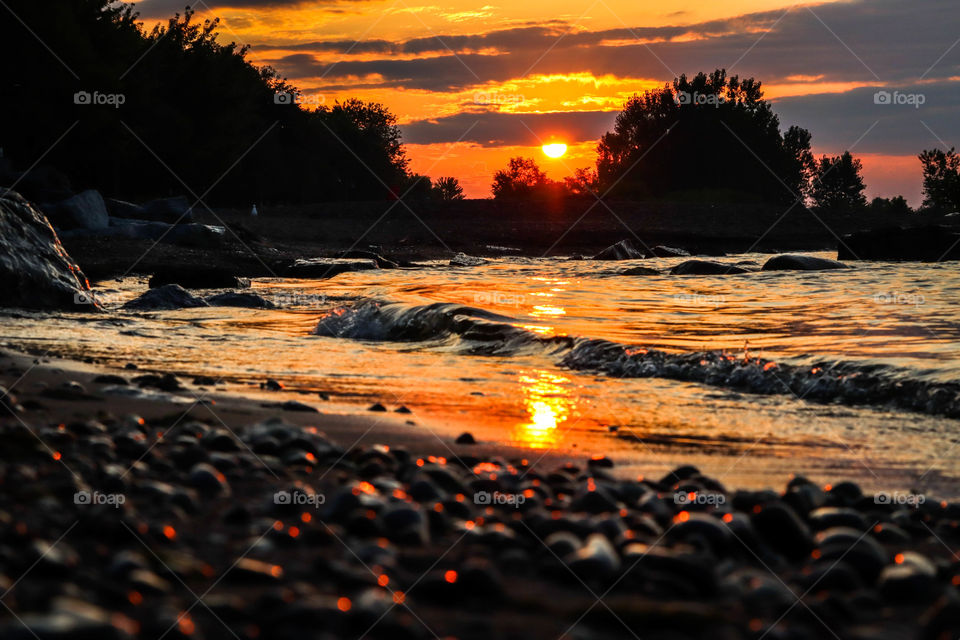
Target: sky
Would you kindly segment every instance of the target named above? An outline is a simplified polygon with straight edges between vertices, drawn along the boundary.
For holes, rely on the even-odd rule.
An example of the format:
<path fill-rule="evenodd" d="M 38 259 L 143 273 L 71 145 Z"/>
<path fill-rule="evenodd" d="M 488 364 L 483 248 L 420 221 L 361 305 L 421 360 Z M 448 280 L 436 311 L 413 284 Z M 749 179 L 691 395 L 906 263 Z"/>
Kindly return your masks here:
<path fill-rule="evenodd" d="M 251 45 L 250 61 L 272 66 L 303 91 L 307 102 L 330 104 L 351 97 L 381 102 L 398 116 L 413 171 L 433 177 L 456 175 L 470 197 L 489 197 L 492 175 L 517 154 L 534 158 L 551 178 L 559 179 L 582 167 L 594 167 L 596 141 L 612 127 L 618 111 L 630 95 L 665 84 L 678 75 L 725 68 L 729 74 L 760 79 L 784 130 L 795 123 L 812 131 L 814 153 L 836 155 L 848 149 L 863 161 L 868 197 L 903 195 L 915 206 L 921 201 L 921 173 L 917 155 L 922 149 L 960 147 L 960 32 L 956 0 L 862 0 L 850 2 L 799 3 L 777 0 L 729 0 L 725 2 L 624 0 L 208 0 L 192 4 L 200 17 L 221 17 L 221 39 Z M 168 18 L 190 0 L 140 0 L 136 6 L 145 22 Z M 547 158 L 539 147 L 550 142 L 566 142 L 569 151 L 559 159 Z"/>

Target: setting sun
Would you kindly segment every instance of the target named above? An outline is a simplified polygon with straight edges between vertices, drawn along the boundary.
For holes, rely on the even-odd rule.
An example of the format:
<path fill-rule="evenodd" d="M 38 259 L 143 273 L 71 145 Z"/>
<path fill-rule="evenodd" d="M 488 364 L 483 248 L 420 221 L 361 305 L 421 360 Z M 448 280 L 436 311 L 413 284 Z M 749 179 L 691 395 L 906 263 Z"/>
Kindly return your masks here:
<path fill-rule="evenodd" d="M 544 154 L 551 158 L 558 158 L 564 155 L 567 149 L 567 145 L 563 143 L 553 143 L 549 144 L 546 144 L 541 147 Z"/>

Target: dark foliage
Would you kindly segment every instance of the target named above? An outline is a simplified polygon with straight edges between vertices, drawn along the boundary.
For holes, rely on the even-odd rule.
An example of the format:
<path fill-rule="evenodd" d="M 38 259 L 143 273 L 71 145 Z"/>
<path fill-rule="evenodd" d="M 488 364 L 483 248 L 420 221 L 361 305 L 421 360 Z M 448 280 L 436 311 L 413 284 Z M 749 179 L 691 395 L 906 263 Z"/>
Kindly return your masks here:
<path fill-rule="evenodd" d="M 922 165 L 923 175 L 923 191 L 924 195 L 923 206 L 935 212 L 944 213 L 960 211 L 960 156 L 954 148 L 946 152 L 939 150 L 925 150 L 919 156 Z"/>
<path fill-rule="evenodd" d="M 312 110 L 300 104 L 300 93 L 269 67 L 257 67 L 246 60 L 247 48 L 217 40 L 218 20 L 197 23 L 191 10 L 148 32 L 130 7 L 107 0 L 8 0 L 9 9 L 0 9 L 0 54 L 6 62 L 7 74 L 0 115 L 0 145 L 19 167 L 26 168 L 39 159 L 68 173 L 77 188 L 96 188 L 110 194 L 131 198 L 191 192 L 209 202 L 245 204 L 255 201 L 293 202 L 397 197 L 409 177 L 395 117 L 380 105 L 353 100 Z"/>
<path fill-rule="evenodd" d="M 683 75 L 661 89 L 632 96 L 618 117 L 613 131 L 604 135 L 598 146 L 597 171 L 600 191 L 622 196 L 658 197 L 692 190 L 725 192 L 739 199 L 791 202 L 807 194 L 812 163 L 809 132 L 794 126 L 782 135 L 778 118 L 764 99 L 760 81 L 727 75 L 724 69 L 708 74 L 701 73 L 691 79 Z"/>
<path fill-rule="evenodd" d="M 847 151 L 840 156 L 829 157 L 824 155 L 816 164 L 816 171 L 811 190 L 811 198 L 815 207 L 827 211 L 855 211 L 864 209 L 867 204 L 864 194 L 865 186 L 862 177 L 862 163 Z"/>

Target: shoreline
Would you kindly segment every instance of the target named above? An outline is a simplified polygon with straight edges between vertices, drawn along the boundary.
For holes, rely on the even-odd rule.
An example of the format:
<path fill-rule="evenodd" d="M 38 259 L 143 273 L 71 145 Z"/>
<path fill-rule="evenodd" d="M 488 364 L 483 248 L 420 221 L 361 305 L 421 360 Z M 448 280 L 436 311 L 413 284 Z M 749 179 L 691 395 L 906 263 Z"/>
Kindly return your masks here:
<path fill-rule="evenodd" d="M 947 550 L 957 538 L 960 505 L 912 494 L 865 495 L 855 483 L 841 481 L 824 487 L 794 476 L 783 490 L 735 491 L 685 465 L 657 479 L 627 480 L 609 456 L 566 460 L 548 455 L 532 466 L 503 446 L 440 444 L 431 436 L 384 443 L 393 428 L 358 446 L 336 442 L 370 420 L 295 411 L 282 412 L 252 402 L 214 396 L 210 412 L 203 403 L 183 412 L 183 403 L 132 399 L 100 401 L 97 367 L 2 353 L 3 379 L 24 409 L 0 420 L 5 446 L 0 453 L 0 514 L 12 527 L 4 543 L 11 552 L 0 579 L 12 592 L 6 602 L 17 618 L 0 614 L 0 633 L 6 638 L 52 637 L 149 638 L 171 631 L 172 637 L 294 638 L 322 627 L 336 636 L 413 639 L 452 636 L 555 638 L 575 630 L 585 637 L 621 637 L 627 632 L 693 638 L 755 638 L 774 629 L 798 638 L 940 636 L 956 630 L 960 605 L 957 557 Z"/>

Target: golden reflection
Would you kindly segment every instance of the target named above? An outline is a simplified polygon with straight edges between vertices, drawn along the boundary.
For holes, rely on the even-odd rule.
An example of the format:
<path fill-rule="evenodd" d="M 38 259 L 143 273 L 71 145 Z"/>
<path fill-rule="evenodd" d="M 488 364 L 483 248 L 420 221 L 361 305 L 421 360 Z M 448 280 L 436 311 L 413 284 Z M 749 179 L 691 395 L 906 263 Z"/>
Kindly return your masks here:
<path fill-rule="evenodd" d="M 569 385 L 570 379 L 562 375 L 539 369 L 529 373 L 521 373 L 519 380 L 524 404 L 528 414 L 528 420 L 517 426 L 514 432 L 514 439 L 525 445 L 535 448 L 543 448 L 555 446 L 562 438 L 562 429 L 559 428 L 570 416 L 575 407 L 575 400 L 570 396 Z"/>

